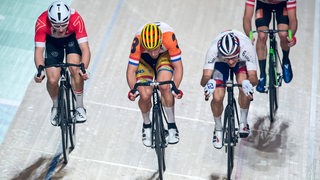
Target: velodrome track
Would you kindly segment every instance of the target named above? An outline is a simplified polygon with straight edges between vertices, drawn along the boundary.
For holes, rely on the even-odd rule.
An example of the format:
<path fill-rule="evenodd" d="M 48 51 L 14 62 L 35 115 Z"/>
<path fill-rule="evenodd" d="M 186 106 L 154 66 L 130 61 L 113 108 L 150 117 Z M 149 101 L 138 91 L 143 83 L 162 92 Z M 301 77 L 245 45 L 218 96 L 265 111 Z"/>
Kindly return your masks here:
<path fill-rule="evenodd" d="M 237 29 L 242 31 L 242 18 L 244 7 L 244 1 L 235 0 L 221 1 L 164 0 L 160 1 L 146 0 L 127 0 L 107 1 L 103 0 L 87 1 L 74 0 L 71 6 L 77 9 L 82 15 L 86 23 L 92 55 L 92 60 L 89 69 L 91 77 L 85 84 L 85 104 L 88 114 L 88 122 L 77 126 L 77 141 L 76 148 L 70 155 L 70 162 L 65 166 L 58 160 L 60 153 L 60 129 L 51 125 L 48 120 L 51 101 L 45 89 L 45 83 L 37 84 L 31 81 L 25 95 L 0 147 L 0 179 L 125 179 L 157 179 L 157 162 L 154 150 L 144 147 L 141 141 L 141 133 L 142 119 L 136 102 L 132 102 L 127 99 L 128 89 L 125 74 L 131 42 L 135 32 L 143 24 L 150 21 L 165 21 L 174 28 L 183 53 L 184 77 L 180 88 L 184 91 L 184 98 L 176 101 L 176 119 L 180 132 L 180 142 L 175 145 L 170 145 L 166 150 L 167 169 L 165 173 L 165 179 L 226 179 L 226 157 L 225 149 L 218 150 L 213 148 L 212 143 L 213 120 L 208 102 L 204 101 L 203 90 L 199 84 L 206 51 L 214 37 L 220 32 L 226 29 Z M 249 116 L 252 133 L 246 140 L 241 140 L 236 147 L 233 179 L 280 179 L 320 179 L 320 162 L 319 133 L 320 99 L 319 60 L 320 0 L 297 1 L 299 26 L 297 36 L 298 43 L 290 52 L 295 79 L 289 84 L 284 84 L 280 89 L 280 106 L 276 123 L 272 127 L 268 120 L 268 95 L 255 93 Z M 29 28 L 34 28 L 32 23 Z"/>

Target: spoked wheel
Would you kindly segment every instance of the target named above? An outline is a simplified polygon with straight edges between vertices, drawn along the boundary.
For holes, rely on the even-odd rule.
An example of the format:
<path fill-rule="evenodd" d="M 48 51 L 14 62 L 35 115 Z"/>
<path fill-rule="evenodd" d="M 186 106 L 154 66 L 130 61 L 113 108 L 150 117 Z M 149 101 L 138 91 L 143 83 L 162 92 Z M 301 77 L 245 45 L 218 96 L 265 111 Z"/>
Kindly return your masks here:
<path fill-rule="evenodd" d="M 68 162 L 68 157 L 69 153 L 68 146 L 68 129 L 69 131 L 68 124 L 68 115 L 66 107 L 65 93 L 64 89 L 60 89 L 59 97 L 60 95 L 59 102 L 59 119 L 61 131 L 62 143 L 62 147 L 64 162 L 66 165 Z"/>
<path fill-rule="evenodd" d="M 161 130 L 160 121 L 161 120 L 160 116 L 158 112 L 157 111 L 154 115 L 155 127 L 155 149 L 157 156 L 158 161 L 158 165 L 159 179 L 162 180 L 163 178 L 163 174 L 165 169 L 164 154 L 164 148 L 162 144 Z"/>

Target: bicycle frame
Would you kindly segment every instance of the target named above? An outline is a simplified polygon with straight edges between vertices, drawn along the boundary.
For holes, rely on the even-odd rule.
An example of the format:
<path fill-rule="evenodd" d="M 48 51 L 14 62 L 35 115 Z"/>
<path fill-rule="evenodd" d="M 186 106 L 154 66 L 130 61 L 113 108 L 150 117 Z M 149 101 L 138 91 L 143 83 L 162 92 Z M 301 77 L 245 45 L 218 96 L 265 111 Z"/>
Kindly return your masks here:
<path fill-rule="evenodd" d="M 232 172 L 234 164 L 233 165 L 234 153 L 234 146 L 236 146 L 239 137 L 239 133 L 238 129 L 240 122 L 239 123 L 239 118 L 236 101 L 234 97 L 234 90 L 233 92 L 234 87 L 239 87 L 242 85 L 240 84 L 235 84 L 234 81 L 234 76 L 233 72 L 229 69 L 229 79 L 225 84 L 219 85 L 216 87 L 222 86 L 226 87 L 227 91 L 227 104 L 225 108 L 224 114 L 223 133 L 223 144 L 228 157 L 227 160 L 227 176 L 229 180 L 231 177 Z M 235 125 L 235 119 L 237 119 L 237 127 Z"/>
<path fill-rule="evenodd" d="M 152 111 L 152 133 L 151 137 L 152 141 L 152 145 L 151 147 L 155 149 L 157 156 L 158 161 L 158 165 L 159 179 L 163 180 L 163 174 L 166 169 L 165 160 L 165 149 L 167 146 L 166 135 L 167 137 L 167 131 L 164 126 L 163 122 L 163 118 L 167 119 L 166 118 L 165 114 L 162 107 L 161 98 L 159 94 L 159 86 L 162 85 L 167 84 L 171 84 L 173 90 L 174 90 L 178 95 L 179 91 L 176 87 L 173 81 L 162 81 L 164 82 L 150 81 L 152 82 L 136 83 L 134 87 L 131 91 L 134 94 L 139 86 L 152 86 L 153 88 L 152 103 L 153 104 Z"/>

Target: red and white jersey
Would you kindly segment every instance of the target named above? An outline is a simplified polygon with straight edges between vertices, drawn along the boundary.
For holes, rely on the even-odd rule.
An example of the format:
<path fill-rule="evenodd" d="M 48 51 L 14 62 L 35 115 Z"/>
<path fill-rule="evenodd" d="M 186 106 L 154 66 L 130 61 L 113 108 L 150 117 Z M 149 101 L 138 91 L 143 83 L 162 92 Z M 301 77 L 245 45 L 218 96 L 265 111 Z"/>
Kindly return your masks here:
<path fill-rule="evenodd" d="M 217 46 L 218 42 L 221 38 L 223 36 L 228 33 L 232 32 L 236 36 L 239 38 L 240 47 L 239 60 L 240 61 L 245 61 L 246 63 L 247 70 L 257 70 L 257 55 L 254 46 L 253 46 L 251 41 L 246 35 L 239 31 L 235 30 L 226 30 L 228 31 L 224 31 L 217 36 L 212 43 L 208 49 L 206 54 L 205 61 L 203 69 L 214 69 L 214 66 L 215 62 L 225 62 L 219 55 L 218 49 Z"/>
<path fill-rule="evenodd" d="M 87 42 L 88 40 L 87 33 L 86 31 L 84 22 L 79 13 L 73 9 L 71 9 L 71 14 L 69 22 L 65 36 L 61 37 L 55 37 L 53 32 L 55 31 L 50 22 L 48 18 L 48 12 L 44 11 L 38 18 L 36 22 L 35 29 L 35 39 L 34 37 L 35 43 L 35 47 L 45 47 L 46 38 L 46 34 L 47 35 L 57 38 L 62 38 L 67 37 L 74 33 L 79 44 L 83 42 Z"/>
<path fill-rule="evenodd" d="M 246 6 L 253 6 L 254 8 L 255 2 L 255 1 L 259 1 L 267 4 L 278 4 L 278 3 L 287 1 L 287 8 L 288 10 L 293 9 L 297 8 L 296 7 L 296 0 L 246 0 Z"/>
<path fill-rule="evenodd" d="M 173 28 L 171 27 L 167 24 L 163 22 L 153 22 L 161 29 L 162 35 L 162 43 L 161 47 L 160 52 L 161 53 L 168 51 L 172 63 L 173 62 L 180 61 L 181 59 L 181 51 L 178 45 L 177 39 L 176 39 Z M 138 66 L 141 56 L 142 53 L 146 53 L 147 52 L 140 42 L 141 40 L 140 34 L 144 26 L 141 26 L 135 35 L 134 39 L 132 44 L 131 51 L 129 58 L 129 64 L 136 66 Z"/>

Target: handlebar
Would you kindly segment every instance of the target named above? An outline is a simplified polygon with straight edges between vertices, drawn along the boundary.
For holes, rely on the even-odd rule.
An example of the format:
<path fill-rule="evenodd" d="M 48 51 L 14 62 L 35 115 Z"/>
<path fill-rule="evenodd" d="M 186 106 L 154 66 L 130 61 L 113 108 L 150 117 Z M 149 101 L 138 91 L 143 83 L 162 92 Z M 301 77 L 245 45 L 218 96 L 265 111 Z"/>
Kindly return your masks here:
<path fill-rule="evenodd" d="M 153 81 L 143 82 L 139 82 L 135 84 L 133 89 L 130 92 L 134 94 L 137 92 L 137 88 L 140 86 L 150 86 L 155 87 L 166 84 L 171 84 L 171 89 L 177 94 L 181 93 L 180 92 L 179 88 L 178 90 L 177 88 L 173 81 L 171 80 L 167 81 L 163 81 L 161 82 Z"/>
<path fill-rule="evenodd" d="M 278 30 L 272 29 L 269 29 L 265 30 L 251 30 L 249 33 L 249 37 L 251 41 L 253 38 L 253 33 L 260 32 L 271 34 L 274 34 L 280 32 L 288 32 L 288 36 L 291 41 L 292 39 L 292 31 L 291 29 L 287 30 Z"/>
<path fill-rule="evenodd" d="M 242 84 L 232 83 L 232 81 L 227 81 L 226 83 L 220 84 L 216 84 L 216 88 L 219 87 L 233 87 L 231 88 L 236 87 L 242 87 Z M 208 101 L 210 96 L 210 95 L 206 96 L 205 97 L 205 101 Z"/>
<path fill-rule="evenodd" d="M 76 67 L 80 67 L 81 70 L 84 75 L 86 72 L 85 68 L 83 63 L 78 64 L 68 63 L 57 63 L 59 64 L 45 65 L 47 66 L 39 65 L 39 66 L 37 70 L 38 71 L 37 73 L 37 77 L 40 77 L 41 75 L 41 71 L 42 71 L 47 68 L 54 67 L 64 67 L 64 68 L 72 66 Z"/>

